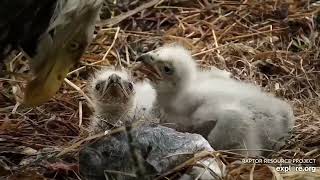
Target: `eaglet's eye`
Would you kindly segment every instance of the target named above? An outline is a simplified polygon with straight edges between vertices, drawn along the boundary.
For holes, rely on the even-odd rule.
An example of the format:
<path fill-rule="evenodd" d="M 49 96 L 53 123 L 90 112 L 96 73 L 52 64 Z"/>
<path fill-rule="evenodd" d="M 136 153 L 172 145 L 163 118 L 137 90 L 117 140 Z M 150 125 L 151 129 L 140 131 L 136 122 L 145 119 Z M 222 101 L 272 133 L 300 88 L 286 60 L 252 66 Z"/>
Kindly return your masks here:
<path fill-rule="evenodd" d="M 98 82 L 95 86 L 95 90 L 99 91 L 100 90 L 101 90 L 103 82 Z"/>
<path fill-rule="evenodd" d="M 168 75 L 172 75 L 173 73 L 173 68 L 168 66 L 169 65 L 165 65 L 163 68 L 163 72 L 167 74 Z"/>

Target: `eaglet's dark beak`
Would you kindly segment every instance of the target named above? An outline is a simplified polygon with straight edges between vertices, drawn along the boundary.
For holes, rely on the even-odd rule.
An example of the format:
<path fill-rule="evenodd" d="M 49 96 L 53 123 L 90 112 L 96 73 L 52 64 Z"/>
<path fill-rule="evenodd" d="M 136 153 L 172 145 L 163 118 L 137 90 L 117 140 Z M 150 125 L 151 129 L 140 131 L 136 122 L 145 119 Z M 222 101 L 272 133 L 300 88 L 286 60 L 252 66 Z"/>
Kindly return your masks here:
<path fill-rule="evenodd" d="M 103 97 L 105 96 L 120 97 L 124 95 L 127 99 L 129 97 L 129 93 L 126 91 L 128 91 L 124 83 L 121 78 L 121 77 L 116 74 L 112 74 L 106 81 L 103 81 L 98 90 L 100 91 L 100 93 Z"/>
<path fill-rule="evenodd" d="M 147 53 L 140 56 L 135 60 L 138 62 L 142 62 L 136 66 L 135 69 L 138 70 L 144 74 L 149 78 L 152 80 L 158 80 L 162 79 L 161 73 L 159 69 L 156 64 L 156 62 L 152 54 L 153 53 Z"/>

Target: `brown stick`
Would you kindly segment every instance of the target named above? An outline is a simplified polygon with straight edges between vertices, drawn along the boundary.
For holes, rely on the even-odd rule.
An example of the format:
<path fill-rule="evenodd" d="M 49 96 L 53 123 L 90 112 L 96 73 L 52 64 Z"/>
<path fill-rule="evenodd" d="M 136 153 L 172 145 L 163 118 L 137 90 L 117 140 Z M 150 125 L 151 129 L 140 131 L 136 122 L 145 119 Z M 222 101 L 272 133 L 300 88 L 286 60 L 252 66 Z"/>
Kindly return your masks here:
<path fill-rule="evenodd" d="M 129 17 L 132 16 L 137 13 L 143 10 L 151 7 L 165 0 L 153 0 L 147 3 L 143 4 L 140 6 L 132 10 L 125 13 L 119 15 L 110 19 L 105 20 L 98 23 L 98 25 L 103 26 L 111 27 L 119 23 Z"/>

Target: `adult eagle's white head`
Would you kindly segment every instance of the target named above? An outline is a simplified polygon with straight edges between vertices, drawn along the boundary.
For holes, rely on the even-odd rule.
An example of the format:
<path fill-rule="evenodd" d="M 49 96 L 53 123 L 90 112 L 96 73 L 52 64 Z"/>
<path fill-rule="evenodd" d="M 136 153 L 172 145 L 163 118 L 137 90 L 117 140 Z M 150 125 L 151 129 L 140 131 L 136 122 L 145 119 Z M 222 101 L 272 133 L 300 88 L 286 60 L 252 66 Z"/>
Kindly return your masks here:
<path fill-rule="evenodd" d="M 102 0 L 10 0 L 2 0 L 0 4 L 0 55 L 1 61 L 14 49 L 20 48 L 31 58 L 30 63 L 31 69 L 35 76 L 28 84 L 25 92 L 24 103 L 31 106 L 40 104 L 47 100 L 54 95 L 59 88 L 63 80 L 72 66 L 79 61 L 86 48 L 92 39 L 95 23 L 98 17 L 100 9 L 102 5 Z"/>

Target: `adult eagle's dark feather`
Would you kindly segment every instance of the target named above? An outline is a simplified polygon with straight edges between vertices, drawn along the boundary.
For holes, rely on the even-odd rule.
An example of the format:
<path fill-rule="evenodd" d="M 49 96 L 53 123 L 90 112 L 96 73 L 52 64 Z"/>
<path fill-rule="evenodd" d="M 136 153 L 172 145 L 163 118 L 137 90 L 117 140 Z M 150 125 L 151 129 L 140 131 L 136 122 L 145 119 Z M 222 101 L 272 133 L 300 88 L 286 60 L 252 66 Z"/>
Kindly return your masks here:
<path fill-rule="evenodd" d="M 3 60 L 11 50 L 16 49 L 20 47 L 31 57 L 35 56 L 38 40 L 42 33 L 45 32 L 49 25 L 50 21 L 55 9 L 57 0 L 1 0 L 0 3 L 0 59 Z"/>
<path fill-rule="evenodd" d="M 37 105 L 49 99 L 59 88 L 63 80 L 67 73 L 74 64 L 78 62 L 88 44 L 91 42 L 94 29 L 95 22 L 98 17 L 103 0 L 0 0 L 0 65 L 12 50 L 19 49 L 23 50 L 30 58 L 30 67 L 35 76 L 33 80 L 29 82 L 26 88 L 24 99 L 24 103 L 28 105 Z"/>

